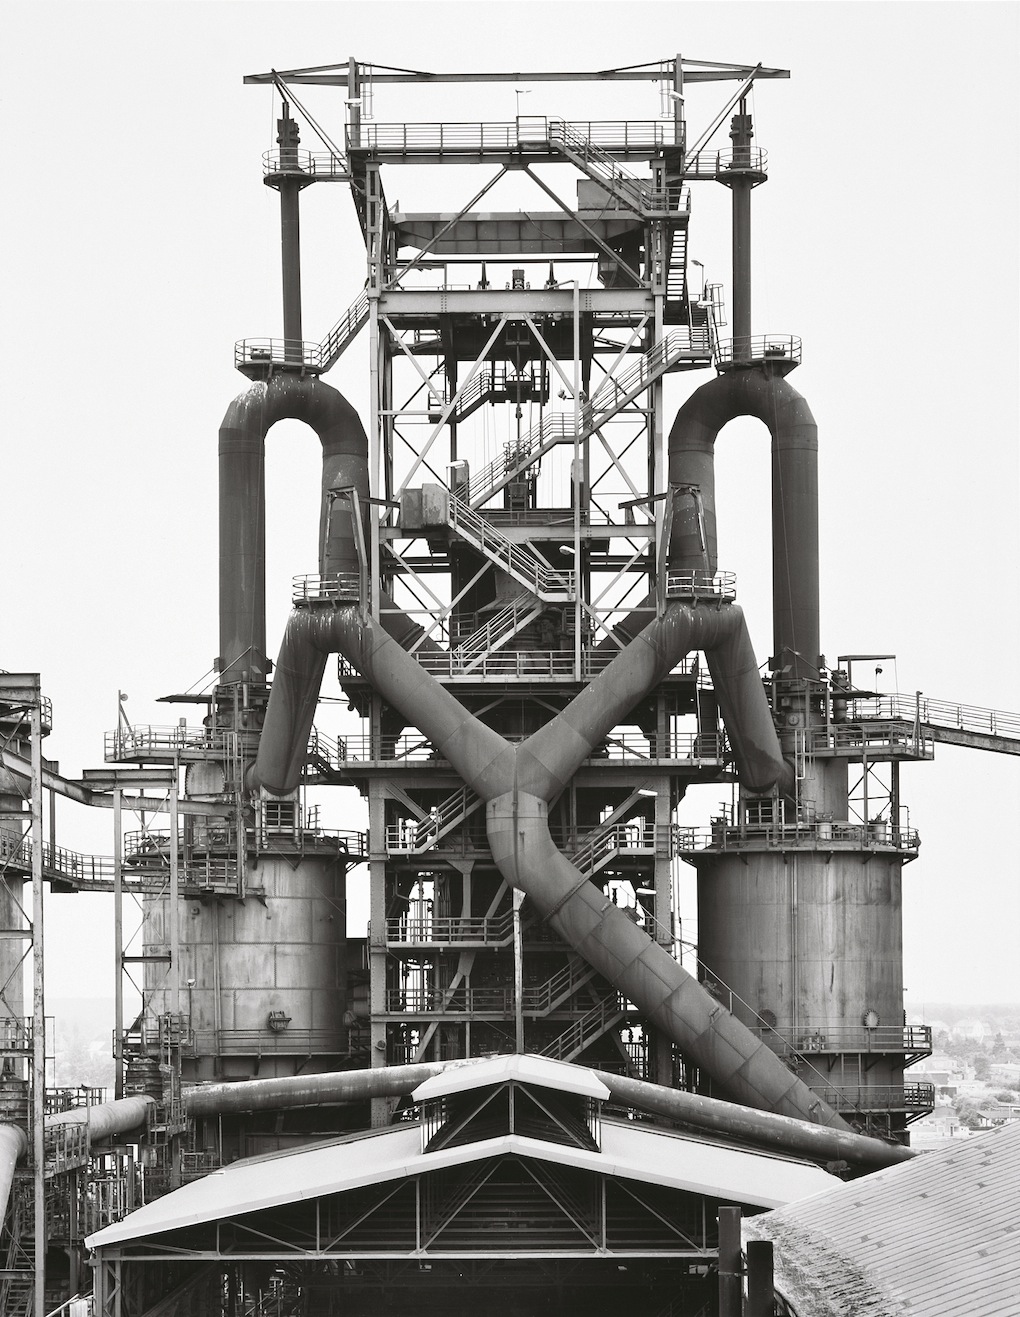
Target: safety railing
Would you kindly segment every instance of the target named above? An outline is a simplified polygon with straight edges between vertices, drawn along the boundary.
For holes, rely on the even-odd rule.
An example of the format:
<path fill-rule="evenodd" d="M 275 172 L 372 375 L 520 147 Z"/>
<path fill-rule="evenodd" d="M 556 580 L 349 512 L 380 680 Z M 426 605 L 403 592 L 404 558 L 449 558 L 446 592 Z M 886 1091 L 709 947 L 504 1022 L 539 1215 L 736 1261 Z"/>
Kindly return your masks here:
<path fill-rule="evenodd" d="M 671 332 L 619 374 L 607 376 L 593 395 L 590 404 L 590 413 L 586 407 L 582 422 L 585 431 L 593 430 L 617 411 L 627 402 L 634 399 L 673 365 L 691 352 L 691 330 L 686 328 Z"/>
<path fill-rule="evenodd" d="M 663 840 L 668 854 L 671 838 L 671 829 L 666 825 L 663 830 L 665 835 L 657 831 L 656 825 L 641 821 L 632 821 L 614 824 L 599 831 L 574 852 L 570 861 L 582 874 L 591 874 L 605 861 L 620 853 L 646 854 L 655 852 L 657 839 Z"/>
<path fill-rule="evenodd" d="M 322 359 L 321 344 L 282 338 L 259 338 L 237 341 L 234 347 L 234 368 L 282 366 L 297 367 L 318 371 L 322 369 Z"/>
<path fill-rule="evenodd" d="M 68 1299 L 58 1307 L 48 1312 L 45 1317 L 95 1317 L 95 1296 L 91 1294 L 79 1294 Z"/>
<path fill-rule="evenodd" d="M 1020 737 L 1020 713 L 1002 711 L 935 699 L 927 697 L 894 693 L 886 695 L 850 701 L 849 716 L 854 720 L 889 720 L 916 721 L 933 727 L 1012 739 Z"/>
<path fill-rule="evenodd" d="M 506 444 L 502 454 L 472 476 L 468 484 L 466 498 L 473 506 L 484 501 L 499 488 L 502 481 L 512 477 L 552 446 L 573 440 L 578 433 L 574 413 L 552 412 L 543 417 L 539 423 L 523 436 Z"/>
<path fill-rule="evenodd" d="M 682 360 L 709 356 L 710 350 L 708 331 L 683 328 L 673 331 L 620 372 L 604 379 L 590 400 L 585 402 L 578 415 L 566 411 L 549 413 L 526 434 L 506 445 L 503 454 L 473 476 L 467 485 L 466 496 L 473 509 L 482 504 L 554 446 L 587 437 L 638 398 L 652 383 Z"/>
<path fill-rule="evenodd" d="M 246 1056 L 281 1055 L 334 1055 L 344 1051 L 343 1036 L 339 1030 L 290 1028 L 289 1024 L 278 1032 L 268 1027 L 261 1029 L 196 1029 L 192 1035 L 194 1053 L 200 1056 L 219 1055 Z"/>
<path fill-rule="evenodd" d="M 8 727 L 8 733 L 11 725 L 20 723 L 20 729 L 26 737 L 30 731 L 30 713 L 28 705 L 36 703 L 36 701 L 19 702 L 11 712 L 11 701 L 6 701 L 0 707 L 0 721 Z M 43 735 L 48 735 L 53 729 L 53 710 L 52 701 L 49 697 L 41 696 L 38 701 L 40 716 L 40 727 Z"/>
<path fill-rule="evenodd" d="M 292 603 L 297 607 L 320 604 L 356 603 L 360 601 L 360 578 L 358 573 L 338 573 L 329 575 L 310 574 L 292 577 Z"/>
<path fill-rule="evenodd" d="M 375 736 L 370 733 L 355 733 L 333 740 L 314 728 L 309 741 L 309 757 L 323 760 L 336 767 L 353 762 L 373 762 L 386 761 L 397 766 L 401 763 L 420 764 L 437 760 L 439 756 L 433 745 L 419 734 L 406 732 L 398 736 Z"/>
<path fill-rule="evenodd" d="M 511 988 L 475 988 L 462 985 L 454 989 L 397 988 L 386 990 L 386 1011 L 392 1013 L 424 1014 L 441 1013 L 456 1013 L 508 1015 L 514 1009 L 513 992 Z"/>
<path fill-rule="evenodd" d="M 729 749 L 725 734 L 716 732 L 671 733 L 661 736 L 636 732 L 618 732 L 612 734 L 591 756 L 591 760 L 662 761 L 683 761 L 721 763 L 728 757 Z"/>
<path fill-rule="evenodd" d="M 558 1037 L 541 1049 L 539 1054 L 557 1060 L 570 1060 L 598 1038 L 628 1013 L 631 1008 L 619 993 L 612 992 L 579 1019 L 572 1022 Z"/>
<path fill-rule="evenodd" d="M 802 1024 L 795 1034 L 765 1026 L 750 1026 L 768 1046 L 781 1054 L 835 1053 L 910 1054 L 931 1053 L 932 1033 L 930 1026 L 877 1025 L 873 1027 L 820 1025 L 816 1027 Z"/>
<path fill-rule="evenodd" d="M 313 848 L 325 848 L 352 855 L 368 855 L 367 833 L 353 829 L 332 829 L 316 826 L 303 826 L 299 821 L 293 829 L 286 829 L 288 837 L 293 835 L 299 844 Z M 124 862 L 130 868 L 168 866 L 171 834 L 168 830 L 127 831 L 124 835 Z M 209 850 L 237 850 L 237 834 L 234 828 L 219 827 L 203 832 L 200 843 L 181 830 L 178 835 L 182 869 L 186 875 L 203 871 L 206 864 L 204 857 Z M 252 835 L 249 831 L 246 844 L 251 844 Z"/>
<path fill-rule="evenodd" d="M 503 650 L 487 655 L 467 672 L 462 661 L 455 651 L 418 651 L 416 657 L 424 670 L 441 679 L 454 680 L 460 678 L 471 681 L 490 678 L 501 680 L 535 680 L 572 679 L 574 672 L 574 653 L 569 650 Z M 586 650 L 581 655 L 581 680 L 589 679 L 604 670 L 619 651 Z M 697 668 L 696 660 L 685 658 L 671 669 L 673 675 L 695 675 Z M 342 662 L 339 666 L 341 680 L 359 675 L 349 664 Z"/>
<path fill-rule="evenodd" d="M 713 151 L 704 150 L 686 158 L 683 167 L 684 176 L 688 178 L 701 179 L 713 179 L 732 172 L 747 171 L 762 174 L 767 172 L 768 160 L 767 153 L 764 149 L 753 147 L 739 147 Z"/>
<path fill-rule="evenodd" d="M 903 852 L 916 852 L 921 843 L 916 830 L 896 827 L 888 823 L 859 824 L 844 822 L 819 821 L 812 823 L 786 824 L 733 824 L 717 822 L 706 828 L 679 827 L 677 831 L 677 852 L 682 854 L 703 851 L 739 851 L 747 849 L 773 848 L 836 849 L 871 851 L 881 849 Z"/>
<path fill-rule="evenodd" d="M 325 371 L 331 368 L 348 345 L 354 338 L 369 318 L 369 305 L 367 292 L 362 291 L 340 319 L 331 329 L 319 347 L 319 365 L 321 370 Z"/>
<path fill-rule="evenodd" d="M 935 1091 L 933 1085 L 928 1083 L 907 1083 L 902 1085 L 850 1086 L 839 1087 L 810 1085 L 810 1090 L 838 1112 L 868 1112 L 926 1110 L 934 1107 Z"/>
<path fill-rule="evenodd" d="M 258 733 L 253 731 L 232 732 L 226 729 L 191 726 L 162 726 L 134 724 L 104 733 L 104 757 L 107 762 L 152 756 L 157 758 L 178 755 L 185 759 L 193 755 L 226 754 L 238 745 L 241 749 L 254 748 L 258 740 Z"/>
<path fill-rule="evenodd" d="M 410 944 L 436 944 L 441 945 L 471 943 L 482 945 L 506 944 L 513 936 L 513 914 L 509 911 L 492 917 L 412 916 L 393 918 L 386 921 L 387 943 Z"/>
<path fill-rule="evenodd" d="M 717 344 L 716 361 L 718 366 L 777 363 L 787 363 L 800 364 L 802 357 L 802 343 L 799 337 L 788 335 L 765 335 L 761 336 L 744 336 L 721 341 Z"/>
<path fill-rule="evenodd" d="M 503 400 L 521 402 L 533 400 L 546 401 L 549 395 L 548 377 L 527 372 L 518 373 L 503 363 L 483 366 L 465 387 L 458 391 L 451 419 L 458 421 L 463 421 L 487 401 Z M 458 289 L 464 291 L 477 291 L 476 285 L 453 285 L 445 282 L 437 287 L 439 291 L 447 291 Z M 445 396 L 444 401 L 449 402 L 451 397 Z"/>
<path fill-rule="evenodd" d="M 560 572 L 553 569 L 533 552 L 527 550 L 509 538 L 466 503 L 451 494 L 449 501 L 449 525 L 483 553 L 541 597 L 573 598 L 575 575 L 573 571 Z"/>
<path fill-rule="evenodd" d="M 696 599 L 711 598 L 722 600 L 733 600 L 736 596 L 736 574 L 731 572 L 719 572 L 695 571 L 668 571 L 666 579 L 666 598 L 671 599 L 692 598 Z"/>
<path fill-rule="evenodd" d="M 354 147 L 348 134 L 348 148 L 370 152 L 429 153 L 457 153 L 487 151 L 505 151 L 548 144 L 549 124 L 563 124 L 563 120 L 551 120 L 538 116 L 522 116 L 510 122 L 408 122 L 360 124 L 358 144 Z M 572 121 L 566 126 L 580 137 L 601 148 L 623 152 L 643 152 L 677 144 L 674 121 L 654 120 Z"/>
<path fill-rule="evenodd" d="M 459 644 L 454 652 L 465 665 L 474 666 L 477 661 L 511 638 L 536 618 L 545 606 L 531 594 L 517 597 L 503 609 L 489 617 L 478 629 L 469 635 Z"/>
<path fill-rule="evenodd" d="M 323 153 L 314 153 L 301 149 L 277 150 L 263 152 L 263 173 L 267 176 L 282 174 L 302 174 L 313 180 L 350 181 L 350 175 L 346 159 L 331 152 Z"/>
<path fill-rule="evenodd" d="M 903 721 L 866 721 L 833 723 L 827 728 L 813 729 L 808 733 L 809 751 L 815 754 L 831 751 L 837 754 L 860 754 L 866 752 L 877 757 L 884 753 L 930 759 L 934 752 L 934 739 L 922 726 L 918 731 Z"/>

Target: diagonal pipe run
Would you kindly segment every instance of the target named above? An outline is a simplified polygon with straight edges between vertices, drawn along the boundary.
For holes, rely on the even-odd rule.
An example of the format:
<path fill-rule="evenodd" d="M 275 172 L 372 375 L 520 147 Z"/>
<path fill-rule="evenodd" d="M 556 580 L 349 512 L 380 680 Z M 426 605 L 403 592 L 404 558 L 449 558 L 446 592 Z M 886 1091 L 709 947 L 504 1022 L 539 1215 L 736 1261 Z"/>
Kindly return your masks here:
<path fill-rule="evenodd" d="M 741 612 L 731 606 L 674 604 L 630 643 L 569 707 L 517 748 L 471 714 L 374 621 L 353 608 L 296 612 L 287 627 L 257 758 L 247 785 L 285 793 L 297 784 L 327 653 L 340 651 L 378 692 L 421 730 L 487 804 L 487 830 L 494 860 L 506 879 L 525 892 L 552 926 L 737 1102 L 844 1129 L 842 1119 L 806 1087 L 763 1042 L 741 1024 L 664 950 L 636 926 L 553 845 L 548 826 L 548 807 L 591 751 L 634 705 L 691 647 L 720 652 L 721 704 L 746 720 L 731 727 L 739 773 L 764 791 L 778 781 L 785 769 L 756 666 L 746 666 L 750 647 Z"/>

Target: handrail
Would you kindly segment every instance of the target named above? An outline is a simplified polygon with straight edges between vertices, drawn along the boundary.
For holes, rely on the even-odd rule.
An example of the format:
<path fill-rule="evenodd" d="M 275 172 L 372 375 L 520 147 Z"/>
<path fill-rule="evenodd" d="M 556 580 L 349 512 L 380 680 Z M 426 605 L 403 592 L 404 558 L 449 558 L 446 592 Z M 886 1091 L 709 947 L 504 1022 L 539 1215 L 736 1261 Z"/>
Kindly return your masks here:
<path fill-rule="evenodd" d="M 509 911 L 495 916 L 477 916 L 465 917 L 443 916 L 408 916 L 386 919 L 386 941 L 414 944 L 478 942 L 484 944 L 506 943 L 513 936 L 513 914 Z"/>
<path fill-rule="evenodd" d="M 792 824 L 727 824 L 719 821 L 706 828 L 678 827 L 677 840 L 677 853 L 686 853 L 800 846 L 824 850 L 832 848 L 870 850 L 878 848 L 899 851 L 916 852 L 921 843 L 916 830 L 899 828 L 887 823 L 860 824 L 845 822 L 826 821 Z"/>
<path fill-rule="evenodd" d="M 591 875 L 601 860 L 609 858 L 619 852 L 643 852 L 655 849 L 658 835 L 656 824 L 638 820 L 612 824 L 606 828 L 598 830 L 571 855 L 571 861 L 581 874 Z M 665 829 L 667 851 L 671 840 L 671 830 L 667 825 Z"/>
<path fill-rule="evenodd" d="M 797 336 L 777 334 L 758 336 L 743 336 L 718 342 L 716 353 L 717 365 L 737 364 L 741 365 L 784 361 L 799 364 L 802 359 L 802 340 Z"/>
<path fill-rule="evenodd" d="M 890 720 L 917 721 L 930 727 L 963 731 L 1012 739 L 1020 737 L 1020 714 L 924 697 L 892 693 L 886 695 L 850 699 L 850 721 Z"/>
<path fill-rule="evenodd" d="M 56 1308 L 47 1313 L 45 1317 L 93 1317 L 95 1296 L 91 1293 L 72 1296 Z"/>
<path fill-rule="evenodd" d="M 544 144 L 548 139 L 546 127 L 549 121 L 540 117 L 521 116 L 510 122 L 398 122 L 361 124 L 359 143 L 347 142 L 350 149 L 369 152 L 378 151 L 422 152 L 507 151 Z M 597 146 L 624 151 L 643 151 L 676 145 L 675 123 L 670 120 L 573 121 L 567 126 Z"/>
<path fill-rule="evenodd" d="M 880 750 L 901 751 L 910 755 L 929 758 L 933 757 L 934 739 L 926 730 L 926 725 L 922 723 L 918 733 L 905 719 L 866 719 L 834 723 L 828 726 L 808 729 L 808 749 L 815 754 L 829 750 L 859 752 L 865 749 L 874 752 Z"/>
<path fill-rule="evenodd" d="M 912 1082 L 901 1085 L 881 1085 L 872 1087 L 867 1085 L 838 1087 L 809 1085 L 812 1091 L 829 1105 L 838 1111 L 891 1111 L 917 1109 L 929 1109 L 934 1107 L 935 1089 L 931 1083 Z"/>
<path fill-rule="evenodd" d="M 567 1060 L 576 1055 L 586 1046 L 604 1033 L 615 1020 L 626 1014 L 628 1007 L 620 993 L 612 992 L 599 1002 L 581 1018 L 572 1022 L 563 1032 L 542 1048 L 539 1054 L 557 1060 Z"/>
<path fill-rule="evenodd" d="M 270 176 L 280 174 L 301 174 L 309 176 L 311 180 L 326 179 L 334 181 L 350 181 L 350 174 L 346 159 L 331 152 L 315 153 L 302 149 L 288 148 L 284 150 L 276 149 L 263 152 L 263 175 Z"/>
<path fill-rule="evenodd" d="M 768 157 L 766 150 L 755 147 L 739 147 L 713 151 L 703 150 L 688 158 L 684 164 L 684 177 L 698 179 L 707 178 L 712 179 L 725 174 L 746 171 L 763 174 L 767 172 Z"/>
<path fill-rule="evenodd" d="M 731 572 L 712 572 L 700 571 L 668 571 L 666 579 L 666 597 L 670 599 L 689 597 L 696 598 L 713 598 L 732 600 L 736 598 L 736 574 Z"/>
<path fill-rule="evenodd" d="M 493 652 L 502 642 L 512 638 L 514 634 L 535 619 L 543 608 L 543 603 L 530 594 L 515 597 L 513 601 L 503 609 L 496 613 L 452 651 L 455 658 L 470 667 L 479 656 Z"/>
<path fill-rule="evenodd" d="M 323 575 L 317 574 L 300 575 L 292 577 L 292 603 L 297 607 L 323 603 L 360 603 L 361 581 L 358 572 Z"/>
<path fill-rule="evenodd" d="M 431 675 L 451 680 L 463 677 L 472 681 L 484 678 L 505 679 L 545 679 L 572 678 L 574 671 L 574 655 L 572 650 L 511 650 L 503 649 L 487 655 L 467 671 L 454 651 L 419 651 L 416 656 L 422 668 Z M 582 650 L 581 678 L 589 679 L 605 669 L 615 656 L 613 651 Z M 702 674 L 697 670 L 696 659 L 685 658 L 671 669 L 674 674 L 693 675 L 698 672 L 700 685 Z M 347 670 L 341 669 L 345 678 Z"/>
<path fill-rule="evenodd" d="M 468 504 L 451 493 L 449 499 L 449 524 L 483 552 L 490 554 L 507 570 L 540 596 L 573 597 L 575 576 L 574 571 L 558 572 L 539 558 L 511 540 Z"/>
<path fill-rule="evenodd" d="M 322 369 L 321 345 L 314 342 L 280 338 L 255 338 L 237 341 L 234 346 L 234 366 L 239 369 L 246 365 L 259 366 L 296 366 L 315 371 Z"/>
<path fill-rule="evenodd" d="M 831 1025 L 823 1022 L 817 1025 L 801 1022 L 795 1035 L 776 1027 L 749 1025 L 773 1050 L 794 1052 L 799 1054 L 837 1052 L 895 1053 L 931 1052 L 932 1031 L 930 1026 L 914 1025 L 879 1025 L 872 1027 L 860 1025 Z"/>
<path fill-rule="evenodd" d="M 329 370 L 368 320 L 369 308 L 367 292 L 363 290 L 339 320 L 320 343 L 280 338 L 263 338 L 240 340 L 234 346 L 234 367 L 242 371 L 245 367 L 288 367 L 292 369 L 296 367 L 318 373 Z"/>

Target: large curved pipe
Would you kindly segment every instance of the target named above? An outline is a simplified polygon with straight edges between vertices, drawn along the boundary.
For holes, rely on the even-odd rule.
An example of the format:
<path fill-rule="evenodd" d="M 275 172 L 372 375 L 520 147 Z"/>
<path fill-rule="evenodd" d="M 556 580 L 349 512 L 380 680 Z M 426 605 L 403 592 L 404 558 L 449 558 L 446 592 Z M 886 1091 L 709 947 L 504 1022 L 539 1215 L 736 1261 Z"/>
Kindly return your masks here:
<path fill-rule="evenodd" d="M 28 1151 L 28 1140 L 25 1131 L 16 1125 L 0 1125 L 0 1228 L 4 1222 L 17 1163 Z"/>
<path fill-rule="evenodd" d="M 819 567 L 817 477 L 817 426 L 805 398 L 767 365 L 730 371 L 701 386 L 679 410 L 668 440 L 670 485 L 698 485 L 704 514 L 705 545 L 703 551 L 696 510 L 689 501 L 675 511 L 670 547 L 670 565 L 682 570 L 716 570 L 717 560 L 714 448 L 719 431 L 728 421 L 744 415 L 758 417 L 772 434 L 772 510 L 774 651 L 791 678 L 817 678 L 819 657 Z"/>
<path fill-rule="evenodd" d="M 525 892 L 552 927 L 736 1100 L 821 1124 L 846 1128 L 845 1123 L 665 951 L 621 912 L 556 849 L 549 834 L 546 811 L 596 745 L 690 648 L 714 649 L 745 629 L 740 611 L 730 607 L 674 604 L 626 647 L 564 711 L 517 748 L 470 713 L 372 620 L 353 608 L 294 613 L 287 629 L 251 783 L 281 792 L 296 784 L 326 652 L 340 650 L 370 682 L 376 691 L 414 723 L 487 804 L 487 829 L 494 861 L 507 880 Z M 737 663 L 723 668 L 725 679 L 745 681 L 747 709 L 762 705 L 752 736 L 739 727 L 739 769 L 758 790 L 767 790 L 783 773 L 783 763 L 756 672 Z"/>
<path fill-rule="evenodd" d="M 740 1138 L 759 1146 L 827 1161 L 845 1161 L 858 1167 L 879 1168 L 916 1157 L 914 1150 L 851 1132 L 828 1128 L 800 1120 L 601 1071 L 593 1072 L 610 1090 L 613 1105 L 632 1107 L 694 1127 Z M 190 1118 L 363 1102 L 375 1097 L 410 1096 L 421 1083 L 444 1070 L 475 1064 L 470 1059 L 215 1084 L 185 1091 L 184 1104 Z"/>
<path fill-rule="evenodd" d="M 148 1109 L 155 1101 L 150 1097 L 142 1095 L 99 1104 L 85 1109 L 80 1108 L 45 1116 L 45 1128 L 49 1130 L 58 1126 L 87 1124 L 90 1146 L 115 1135 L 132 1131 L 146 1123 Z M 28 1147 L 27 1135 L 20 1127 L 0 1124 L 0 1225 L 5 1217 L 17 1161 L 26 1154 Z"/>
<path fill-rule="evenodd" d="M 337 390 L 315 378 L 278 372 L 267 381 L 257 381 L 229 405 L 219 431 L 220 605 L 221 681 L 239 680 L 245 672 L 253 680 L 264 680 L 267 671 L 265 625 L 265 436 L 273 424 L 285 418 L 305 421 L 317 434 L 322 446 L 322 504 L 320 514 L 320 572 L 358 570 L 351 513 L 345 502 L 338 502 L 330 513 L 329 490 L 349 486 L 368 493 L 367 439 L 358 414 Z"/>
<path fill-rule="evenodd" d="M 45 1126 L 47 1130 L 60 1126 L 87 1123 L 90 1146 L 117 1135 L 133 1131 L 146 1123 L 149 1109 L 154 1106 L 154 1099 L 147 1095 L 135 1095 L 102 1103 L 86 1108 L 79 1108 L 53 1114 L 46 1117 Z"/>

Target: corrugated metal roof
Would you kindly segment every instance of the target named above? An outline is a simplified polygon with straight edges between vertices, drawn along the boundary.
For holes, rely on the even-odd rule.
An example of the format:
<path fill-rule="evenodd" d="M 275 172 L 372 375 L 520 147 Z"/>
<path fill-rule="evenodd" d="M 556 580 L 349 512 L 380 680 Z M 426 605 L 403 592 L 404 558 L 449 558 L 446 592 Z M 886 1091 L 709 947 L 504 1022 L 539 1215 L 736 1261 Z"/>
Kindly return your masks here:
<path fill-rule="evenodd" d="M 721 1146 L 694 1136 L 665 1132 L 624 1121 L 604 1121 L 601 1126 L 601 1152 L 511 1134 L 423 1154 L 420 1126 L 409 1124 L 355 1138 L 320 1144 L 231 1165 L 164 1196 L 88 1238 L 88 1247 L 96 1248 L 232 1216 L 501 1155 L 509 1154 L 703 1194 L 757 1207 L 770 1207 L 796 1200 L 832 1184 L 832 1178 L 812 1164 Z"/>
<path fill-rule="evenodd" d="M 823 1193 L 744 1223 L 748 1236 L 775 1240 L 777 1284 L 788 1293 L 801 1317 L 907 1317 L 1020 1317 L 1020 1123 L 1007 1125 Z"/>

